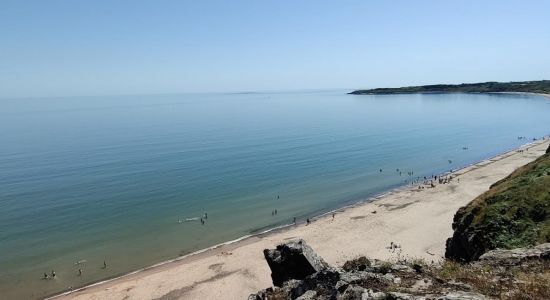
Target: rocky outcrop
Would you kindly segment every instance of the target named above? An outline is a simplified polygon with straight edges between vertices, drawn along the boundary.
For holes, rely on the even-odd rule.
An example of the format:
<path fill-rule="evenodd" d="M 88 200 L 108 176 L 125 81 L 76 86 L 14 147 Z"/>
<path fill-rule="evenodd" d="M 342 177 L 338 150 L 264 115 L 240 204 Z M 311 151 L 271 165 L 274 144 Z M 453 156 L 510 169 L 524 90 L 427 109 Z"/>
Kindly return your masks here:
<path fill-rule="evenodd" d="M 310 248 L 304 241 L 300 239 L 277 246 L 276 249 L 264 249 L 264 256 L 272 272 L 271 276 L 274 286 L 281 286 L 284 282 L 292 279 L 303 280 L 308 276 L 321 271 L 328 269 L 329 265 Z"/>
<path fill-rule="evenodd" d="M 429 272 L 425 272 L 421 266 L 415 264 L 397 263 L 392 264 L 362 257 L 346 262 L 342 268 L 334 268 L 330 266 L 321 258 L 302 240 L 298 240 L 279 245 L 276 249 L 264 250 L 264 255 L 272 272 L 274 287 L 265 289 L 249 296 L 247 300 L 285 299 L 310 300 L 314 299 L 339 300 L 388 299 L 420 299 L 475 300 L 486 299 L 483 295 L 473 292 L 468 285 L 446 282 Z"/>
<path fill-rule="evenodd" d="M 446 248 L 445 257 L 451 259 L 470 262 L 477 259 L 491 247 L 487 243 L 487 239 L 483 236 L 483 232 L 471 224 L 478 210 L 475 208 L 472 210 L 468 210 L 467 207 L 462 207 L 456 213 L 453 220 L 452 227 L 454 231 L 453 236 L 446 241 Z"/>
<path fill-rule="evenodd" d="M 499 249 L 490 251 L 482 255 L 479 259 L 479 261 L 488 264 L 504 266 L 517 265 L 527 260 L 539 259 L 546 260 L 550 260 L 550 243 L 544 243 L 531 248 L 520 248 L 509 250 Z"/>

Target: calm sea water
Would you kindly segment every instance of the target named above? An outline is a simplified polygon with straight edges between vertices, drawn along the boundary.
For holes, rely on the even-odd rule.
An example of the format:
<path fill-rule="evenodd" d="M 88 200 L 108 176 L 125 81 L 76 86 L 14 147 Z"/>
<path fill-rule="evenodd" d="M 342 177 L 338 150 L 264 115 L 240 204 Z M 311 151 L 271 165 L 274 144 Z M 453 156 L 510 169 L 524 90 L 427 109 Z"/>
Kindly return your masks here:
<path fill-rule="evenodd" d="M 525 143 L 517 136 L 540 137 L 550 132 L 550 100 L 534 96 L 457 94 L 370 96 L 347 96 L 344 91 L 309 93 L 233 94 L 204 94 L 0 100 L 0 293 L 7 299 L 37 298 L 65 289 L 119 274 L 270 227 L 290 222 L 294 216 L 302 219 L 362 199 L 404 183 L 406 171 L 414 171 L 415 176 L 428 176 L 480 160 Z M 198 221 L 178 223 L 179 219 L 199 217 L 205 212 L 209 213 L 205 226 Z M 41 280 L 42 274 L 55 269 L 56 280 Z M 83 268 L 83 276 L 77 276 L 78 268 Z M 102 269 L 104 259 L 109 268 Z M 85 263 L 73 265 L 82 259 Z"/>

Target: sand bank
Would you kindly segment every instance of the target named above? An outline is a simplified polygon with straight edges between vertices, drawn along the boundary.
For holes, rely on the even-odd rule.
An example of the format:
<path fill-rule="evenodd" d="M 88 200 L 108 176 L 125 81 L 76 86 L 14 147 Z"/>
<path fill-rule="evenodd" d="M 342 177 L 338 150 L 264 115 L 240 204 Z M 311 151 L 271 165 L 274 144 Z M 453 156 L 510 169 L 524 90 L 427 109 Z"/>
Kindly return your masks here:
<path fill-rule="evenodd" d="M 502 94 L 523 95 L 540 96 L 550 99 L 550 94 L 546 93 L 541 93 L 523 92 L 489 92 L 489 94 Z"/>
<path fill-rule="evenodd" d="M 453 172 L 461 180 L 418 191 L 418 186 L 400 188 L 368 202 L 356 205 L 337 212 L 333 221 L 331 213 L 316 219 L 308 226 L 300 224 L 266 234 L 245 238 L 235 243 L 225 245 L 177 260 L 165 263 L 131 274 L 55 297 L 57 299 L 244 299 L 251 293 L 271 285 L 270 272 L 261 251 L 293 238 L 304 238 L 329 264 L 338 265 L 350 258 L 362 255 L 377 259 L 392 260 L 403 257 L 438 261 L 443 258 L 446 239 L 452 235 L 452 220 L 456 210 L 488 189 L 491 184 L 505 177 L 515 169 L 535 159 L 544 153 L 549 144 L 547 139 L 520 148 L 529 150 L 522 153 L 512 151 Z M 392 241 L 401 245 L 401 251 L 391 251 L 387 248 Z"/>

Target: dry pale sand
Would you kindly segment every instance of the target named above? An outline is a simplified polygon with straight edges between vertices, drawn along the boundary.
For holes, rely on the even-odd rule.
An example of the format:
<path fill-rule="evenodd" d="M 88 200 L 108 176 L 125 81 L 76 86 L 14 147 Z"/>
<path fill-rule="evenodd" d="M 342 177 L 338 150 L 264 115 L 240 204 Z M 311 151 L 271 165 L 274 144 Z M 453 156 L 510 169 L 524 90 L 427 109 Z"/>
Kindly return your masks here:
<path fill-rule="evenodd" d="M 372 258 L 391 260 L 401 257 L 418 258 L 437 261 L 443 257 L 446 239 L 452 235 L 452 219 L 457 210 L 488 189 L 491 184 L 505 177 L 515 169 L 533 160 L 543 154 L 548 145 L 547 140 L 527 145 L 530 149 L 522 153 L 512 151 L 455 172 L 460 180 L 419 191 L 410 187 L 393 191 L 371 202 L 359 205 L 337 212 L 334 221 L 330 215 L 316 219 L 309 227 L 302 224 L 214 249 L 177 261 L 171 262 L 120 278 L 57 297 L 59 299 L 245 299 L 251 293 L 271 285 L 270 272 L 261 251 L 293 238 L 304 238 L 329 264 L 338 265 L 350 258 L 362 255 Z M 392 252 L 387 248 L 392 241 L 401 244 L 401 252 Z"/>

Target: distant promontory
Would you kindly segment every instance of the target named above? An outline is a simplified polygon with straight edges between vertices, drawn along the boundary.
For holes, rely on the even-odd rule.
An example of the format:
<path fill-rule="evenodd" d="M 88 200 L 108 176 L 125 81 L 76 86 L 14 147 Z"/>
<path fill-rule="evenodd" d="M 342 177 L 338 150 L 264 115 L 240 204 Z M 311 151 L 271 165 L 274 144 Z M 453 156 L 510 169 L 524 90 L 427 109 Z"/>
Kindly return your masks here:
<path fill-rule="evenodd" d="M 550 80 L 541 80 L 539 81 L 507 82 L 466 83 L 453 85 L 449 84 L 442 84 L 418 86 L 414 86 L 395 88 L 381 88 L 362 90 L 356 90 L 348 94 L 361 95 L 372 95 L 395 94 L 429 93 L 504 93 L 508 92 L 550 94 Z"/>

